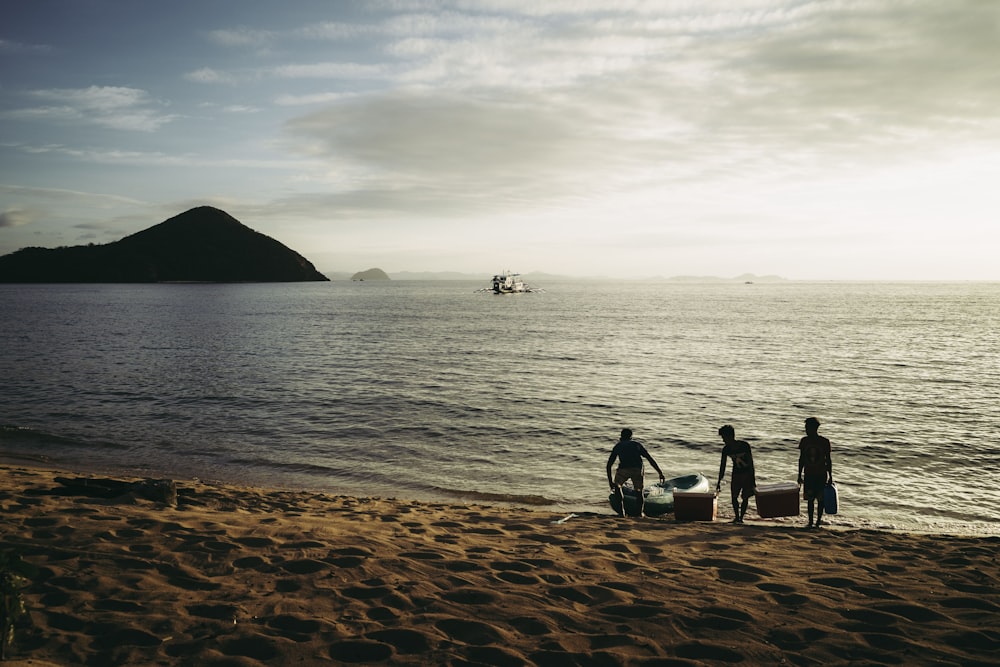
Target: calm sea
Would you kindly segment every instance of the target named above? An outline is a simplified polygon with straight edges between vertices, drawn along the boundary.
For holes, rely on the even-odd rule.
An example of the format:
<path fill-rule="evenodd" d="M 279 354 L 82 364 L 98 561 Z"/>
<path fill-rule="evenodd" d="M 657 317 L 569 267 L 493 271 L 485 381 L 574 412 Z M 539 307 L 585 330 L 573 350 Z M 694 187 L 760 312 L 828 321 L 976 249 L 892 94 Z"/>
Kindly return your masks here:
<path fill-rule="evenodd" d="M 350 494 L 454 502 L 498 502 L 565 512 L 608 512 L 605 461 L 621 427 L 631 427 L 670 476 L 699 470 L 715 481 L 721 446 L 716 429 L 727 422 L 753 446 L 760 484 L 795 481 L 803 419 L 815 414 L 833 445 L 834 476 L 840 489 L 841 511 L 831 523 L 848 526 L 979 534 L 1000 533 L 1000 283 L 737 283 L 701 284 L 582 281 L 544 283 L 545 292 L 507 296 L 477 293 L 483 282 L 338 282 L 318 284 L 0 285 L 0 455 L 121 474 L 193 478 Z M 725 486 L 719 513 L 731 517 Z"/>

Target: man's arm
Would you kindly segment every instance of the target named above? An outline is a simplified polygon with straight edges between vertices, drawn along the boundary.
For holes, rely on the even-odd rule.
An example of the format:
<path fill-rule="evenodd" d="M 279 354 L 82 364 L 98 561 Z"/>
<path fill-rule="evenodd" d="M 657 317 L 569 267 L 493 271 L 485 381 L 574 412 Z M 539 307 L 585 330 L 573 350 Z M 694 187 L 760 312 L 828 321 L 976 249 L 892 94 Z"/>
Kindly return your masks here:
<path fill-rule="evenodd" d="M 646 450 L 643 455 L 657 472 L 661 481 L 663 481 L 665 478 L 663 473 L 656 462 L 650 454 Z"/>
<path fill-rule="evenodd" d="M 718 476 L 716 490 L 721 489 L 721 481 L 723 480 L 727 464 L 727 454 L 724 446 L 722 453 Z"/>
<path fill-rule="evenodd" d="M 617 450 L 613 450 L 607 462 L 607 476 L 608 482 L 610 487 L 614 488 L 614 485 L 612 477 L 612 466 L 614 462 L 618 455 Z"/>
<path fill-rule="evenodd" d="M 831 447 L 829 441 L 827 441 L 825 449 L 826 467 L 828 478 L 828 483 L 832 483 L 832 464 Z"/>

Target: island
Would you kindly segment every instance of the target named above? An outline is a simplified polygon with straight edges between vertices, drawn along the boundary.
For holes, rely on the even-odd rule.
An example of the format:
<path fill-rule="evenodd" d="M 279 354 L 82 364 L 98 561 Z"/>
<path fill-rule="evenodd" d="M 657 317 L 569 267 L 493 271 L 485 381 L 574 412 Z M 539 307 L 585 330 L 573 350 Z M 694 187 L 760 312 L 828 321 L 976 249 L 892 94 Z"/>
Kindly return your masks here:
<path fill-rule="evenodd" d="M 50 249 L 31 247 L 0 257 L 0 283 L 145 283 L 168 282 L 296 282 L 329 280 L 306 259 L 278 241 L 246 226 L 224 211 L 210 206 L 194 208 L 146 229 L 111 243 Z"/>
<path fill-rule="evenodd" d="M 365 271 L 355 273 L 351 278 L 352 281 L 366 281 L 381 280 L 385 281 L 390 279 L 386 272 L 378 268 L 372 268 Z"/>

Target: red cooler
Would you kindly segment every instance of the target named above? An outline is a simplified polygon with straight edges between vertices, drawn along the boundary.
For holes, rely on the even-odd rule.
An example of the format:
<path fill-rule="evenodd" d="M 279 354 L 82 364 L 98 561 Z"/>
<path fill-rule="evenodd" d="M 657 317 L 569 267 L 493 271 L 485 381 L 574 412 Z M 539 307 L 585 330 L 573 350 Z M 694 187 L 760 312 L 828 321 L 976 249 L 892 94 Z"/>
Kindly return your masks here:
<path fill-rule="evenodd" d="M 717 498 L 714 492 L 697 492 L 683 491 L 675 489 L 673 492 L 675 521 L 715 521 L 717 513 Z"/>
<path fill-rule="evenodd" d="M 758 513 L 761 518 L 771 518 L 787 516 L 795 516 L 800 514 L 799 495 L 799 486 L 795 483 L 780 483 L 776 484 L 758 486 L 756 492 L 756 505 Z"/>

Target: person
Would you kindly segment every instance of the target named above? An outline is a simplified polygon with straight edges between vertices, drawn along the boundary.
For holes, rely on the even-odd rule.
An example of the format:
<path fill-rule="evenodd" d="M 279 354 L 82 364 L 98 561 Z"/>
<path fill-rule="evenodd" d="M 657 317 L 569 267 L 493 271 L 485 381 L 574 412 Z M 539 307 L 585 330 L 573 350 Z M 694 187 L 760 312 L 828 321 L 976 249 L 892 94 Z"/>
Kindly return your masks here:
<path fill-rule="evenodd" d="M 750 445 L 745 441 L 735 439 L 735 431 L 733 426 L 727 424 L 721 427 L 718 432 L 724 443 L 716 488 L 717 493 L 721 490 L 721 486 L 727 466 L 727 459 L 732 459 L 732 470 L 730 483 L 731 489 L 731 500 L 735 517 L 733 523 L 743 523 L 744 517 L 748 507 L 750 497 L 754 496 L 756 492 L 755 470 Z M 742 494 L 742 503 L 739 502 Z"/>
<path fill-rule="evenodd" d="M 607 477 L 611 489 L 617 497 L 621 508 L 619 516 L 625 517 L 624 496 L 622 490 L 622 484 L 631 478 L 638 499 L 638 517 L 644 517 L 643 476 L 643 463 L 641 459 L 645 458 L 657 472 L 661 483 L 665 478 L 661 469 L 642 443 L 632 439 L 633 433 L 631 429 L 625 428 L 621 430 L 620 439 L 614 446 L 607 462 Z M 618 466 L 613 478 L 612 475 L 612 466 L 617 458 Z"/>
<path fill-rule="evenodd" d="M 798 483 L 803 489 L 803 498 L 807 501 L 808 521 L 808 528 L 820 528 L 824 510 L 824 502 L 823 497 L 826 484 L 832 483 L 831 443 L 828 439 L 818 434 L 819 420 L 813 416 L 805 420 L 806 436 L 801 439 L 799 444 Z M 818 500 L 815 524 L 813 523 L 814 509 Z"/>

